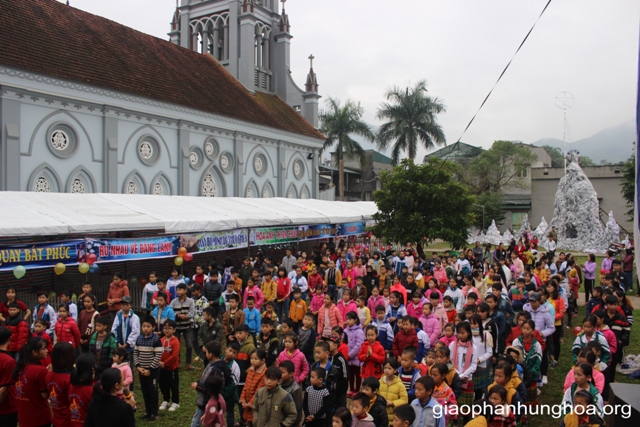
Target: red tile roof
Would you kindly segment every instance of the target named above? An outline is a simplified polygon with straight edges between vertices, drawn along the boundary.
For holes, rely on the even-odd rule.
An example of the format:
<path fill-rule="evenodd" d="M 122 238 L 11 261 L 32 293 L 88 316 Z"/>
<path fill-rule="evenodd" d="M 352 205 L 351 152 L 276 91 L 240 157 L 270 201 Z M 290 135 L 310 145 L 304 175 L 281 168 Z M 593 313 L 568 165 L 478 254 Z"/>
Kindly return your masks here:
<path fill-rule="evenodd" d="M 14 68 L 176 104 L 207 112 L 322 139 L 325 137 L 292 108 L 277 96 L 262 93 L 252 94 L 209 55 L 203 55 L 98 16 L 87 13 L 54 0 L 0 0 L 0 64 Z"/>

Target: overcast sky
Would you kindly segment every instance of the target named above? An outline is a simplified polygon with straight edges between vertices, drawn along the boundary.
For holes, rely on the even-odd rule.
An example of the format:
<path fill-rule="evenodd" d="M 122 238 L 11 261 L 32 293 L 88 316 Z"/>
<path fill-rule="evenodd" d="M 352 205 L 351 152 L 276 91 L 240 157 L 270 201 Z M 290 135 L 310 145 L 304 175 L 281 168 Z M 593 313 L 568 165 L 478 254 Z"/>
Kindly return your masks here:
<path fill-rule="evenodd" d="M 300 86 L 304 84 L 309 64 L 307 57 L 313 53 L 322 96 L 360 101 L 365 110 L 365 120 L 376 126 L 375 114 L 387 88 L 395 85 L 407 86 L 421 79 L 427 79 L 430 94 L 444 100 L 448 111 L 438 117 L 450 145 L 456 141 L 548 0 L 288 0 L 286 4 L 294 37 L 291 48 L 293 77 Z M 547 137 L 563 138 L 563 114 L 555 104 L 557 94 L 564 91 L 572 93 L 576 101 L 568 113 L 573 140 L 579 140 L 601 130 L 634 120 L 636 99 L 640 3 L 636 0 L 553 0 L 526 43 L 462 140 L 471 144 L 489 147 L 494 140 L 505 139 L 530 142 Z M 118 22 L 166 40 L 176 0 L 71 0 L 71 5 Z"/>

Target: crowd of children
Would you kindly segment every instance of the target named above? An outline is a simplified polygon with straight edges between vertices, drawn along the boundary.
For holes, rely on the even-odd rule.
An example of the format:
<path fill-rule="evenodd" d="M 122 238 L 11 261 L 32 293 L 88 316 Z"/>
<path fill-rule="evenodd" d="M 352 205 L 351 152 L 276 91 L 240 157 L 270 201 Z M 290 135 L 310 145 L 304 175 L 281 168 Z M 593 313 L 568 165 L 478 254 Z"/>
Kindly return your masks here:
<path fill-rule="evenodd" d="M 300 427 L 441 426 L 524 426 L 530 418 L 526 408 L 535 404 L 547 380 L 548 369 L 557 367 L 564 331 L 577 314 L 577 289 L 585 278 L 587 312 L 571 349 L 574 365 L 564 383 L 567 421 L 585 422 L 570 409 L 580 405 L 601 411 L 630 335 L 632 308 L 624 293 L 632 284 L 610 253 L 603 263 L 599 287 L 595 287 L 595 256 L 579 267 L 571 254 L 539 253 L 527 236 L 508 247 L 475 247 L 426 259 L 410 247 L 371 254 L 352 244 L 295 257 L 289 249 L 279 266 L 269 258 L 246 259 L 238 270 L 227 259 L 223 266 L 198 266 L 192 278 L 182 278 L 174 268 L 168 281 L 152 271 L 142 293 L 140 316 L 134 312 L 126 280 L 116 272 L 109 290 L 107 311 L 99 314 L 90 283 L 83 285 L 77 307 L 70 291 L 61 292 L 58 307 L 50 306 L 46 292 L 38 293 L 38 304 L 30 311 L 9 287 L 6 301 L 0 304 L 0 425 L 10 427 L 100 425 L 106 405 L 124 425 L 132 425 L 136 404 L 131 390 L 137 381 L 144 401 L 144 419 L 153 423 L 163 411 L 181 410 L 179 367 L 202 370 L 199 380 L 191 384 L 197 395 L 191 426 L 243 425 Z M 485 404 L 482 416 L 472 417 L 471 406 Z M 204 369 L 192 365 L 202 360 Z"/>

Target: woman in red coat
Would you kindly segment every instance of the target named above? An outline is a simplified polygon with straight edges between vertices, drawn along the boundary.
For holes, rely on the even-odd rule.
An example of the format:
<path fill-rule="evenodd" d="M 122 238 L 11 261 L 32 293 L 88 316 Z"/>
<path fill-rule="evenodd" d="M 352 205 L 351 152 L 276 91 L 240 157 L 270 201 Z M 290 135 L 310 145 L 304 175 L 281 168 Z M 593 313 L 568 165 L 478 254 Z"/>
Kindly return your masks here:
<path fill-rule="evenodd" d="M 366 339 L 361 348 L 358 354 L 358 359 L 363 363 L 361 367 L 361 378 L 367 378 L 371 376 L 380 379 L 383 372 L 383 364 L 385 360 L 385 351 L 381 343 L 377 341 L 378 335 L 377 327 L 370 325 L 366 329 Z"/>
<path fill-rule="evenodd" d="M 74 349 L 78 348 L 80 345 L 80 332 L 77 323 L 69 315 L 68 307 L 64 304 L 59 307 L 59 316 L 55 325 L 55 333 L 57 342 L 67 342 L 73 345 Z"/>

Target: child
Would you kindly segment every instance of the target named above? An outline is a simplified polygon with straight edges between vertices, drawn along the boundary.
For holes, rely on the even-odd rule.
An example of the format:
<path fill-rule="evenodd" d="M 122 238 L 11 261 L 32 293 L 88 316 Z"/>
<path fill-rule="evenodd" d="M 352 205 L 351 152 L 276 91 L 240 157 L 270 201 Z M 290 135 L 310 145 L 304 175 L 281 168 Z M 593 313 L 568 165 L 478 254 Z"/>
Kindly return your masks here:
<path fill-rule="evenodd" d="M 205 357 L 208 362 L 204 369 L 202 374 L 197 382 L 192 382 L 190 386 L 196 393 L 196 411 L 192 420 L 192 425 L 201 425 L 201 420 L 205 412 L 206 404 L 207 400 L 206 383 L 209 378 L 215 376 L 220 376 L 224 384 L 228 383 L 233 383 L 229 366 L 226 361 L 220 359 L 222 349 L 220 343 L 213 341 L 205 344 Z M 233 417 L 233 402 L 226 402 L 229 406 L 227 413 L 227 420 L 229 416 Z M 227 353 L 231 354 L 235 351 L 231 348 L 239 345 L 235 342 L 228 345 Z"/>
<path fill-rule="evenodd" d="M 598 416 L 602 415 L 603 405 L 603 400 L 599 392 L 592 381 L 592 374 L 593 368 L 587 363 L 582 363 L 574 366 L 574 375 L 575 381 L 565 393 L 562 402 L 563 408 L 572 407 L 574 406 L 574 397 L 578 391 L 582 391 L 583 390 L 589 393 L 593 399 L 593 403 L 597 408 Z"/>
<path fill-rule="evenodd" d="M 504 361 L 500 361 L 494 369 L 494 382 L 488 386 L 487 391 L 490 393 L 493 388 L 497 386 L 501 386 L 505 388 L 507 393 L 505 401 L 508 405 L 512 405 L 516 408 L 516 418 L 518 422 L 523 414 L 520 410 L 524 405 L 527 398 L 525 385 L 517 376 L 513 378 L 513 370 L 511 365 Z"/>
<path fill-rule="evenodd" d="M 91 400 L 94 388 L 95 372 L 95 358 L 90 354 L 81 354 L 76 361 L 74 370 L 71 374 L 69 390 L 69 407 L 71 411 L 71 426 L 83 426 L 87 413 L 88 406 Z"/>
<path fill-rule="evenodd" d="M 92 287 L 91 283 L 87 282 L 82 285 L 82 292 L 78 297 L 77 301 L 83 302 L 85 297 L 89 294 L 92 294 Z"/>
<path fill-rule="evenodd" d="M 201 326 L 204 321 L 204 310 L 210 306 L 207 298 L 202 295 L 200 285 L 194 284 L 191 289 L 191 297 L 194 301 L 194 313 L 192 329 L 193 334 L 194 344 L 199 334 Z M 198 361 L 199 358 L 204 358 L 204 354 L 200 350 L 201 346 L 196 346 L 195 350 L 197 355 L 194 361 Z M 216 338 L 220 340 L 222 339 L 222 329 L 220 321 L 214 324 L 220 329 L 219 334 L 216 334 Z M 217 314 L 214 309 L 214 317 L 217 321 Z"/>
<path fill-rule="evenodd" d="M 422 305 L 423 307 L 422 298 L 422 294 L 418 289 L 413 293 L 411 302 L 408 302 L 407 307 L 406 305 L 407 314 L 413 317 L 419 318 L 422 312 Z"/>
<path fill-rule="evenodd" d="M 261 319 L 260 311 L 256 306 L 256 302 L 253 296 L 250 296 L 245 298 L 246 304 L 246 308 L 242 311 L 244 312 L 245 322 L 249 329 L 249 333 L 255 338 L 260 331 Z"/>
<path fill-rule="evenodd" d="M 438 319 L 440 319 L 441 329 L 444 330 L 444 327 L 448 322 L 449 324 L 447 314 L 444 308 L 443 302 L 436 295 L 432 294 L 429 297 L 429 302 L 432 304 L 433 310 L 432 310 Z"/>
<path fill-rule="evenodd" d="M 302 353 L 303 353 L 309 364 L 313 363 L 314 359 L 314 345 L 316 341 L 316 332 L 314 328 L 314 319 L 312 313 L 305 313 L 303 318 L 302 325 L 298 331 L 298 335 L 300 342 L 299 346 Z"/>
<path fill-rule="evenodd" d="M 39 319 L 34 322 L 33 329 L 32 338 L 40 338 L 44 339 L 47 343 L 47 356 L 43 359 L 39 360 L 42 366 L 49 368 L 51 364 L 51 360 L 50 355 L 52 351 L 52 341 L 50 335 L 46 331 L 50 325 L 44 319 Z"/>
<path fill-rule="evenodd" d="M 393 328 L 386 319 L 386 310 L 384 305 L 378 305 L 375 310 L 376 314 L 376 318 L 371 324 L 376 327 L 378 331 L 378 340 L 382 345 L 386 352 L 390 352 L 392 349 L 392 345 L 394 338 Z"/>
<path fill-rule="evenodd" d="M 443 363 L 447 365 L 449 369 L 448 373 L 445 376 L 445 381 L 452 389 L 457 400 L 462 392 L 462 383 L 458 374 L 451 361 L 450 356 L 450 351 L 449 347 L 441 347 L 436 350 L 436 363 Z"/>
<path fill-rule="evenodd" d="M 72 317 L 71 319 L 67 304 L 61 304 L 58 311 L 59 316 L 56 322 L 55 331 L 57 342 L 69 342 L 74 346 L 74 350 L 80 347 L 80 332 L 76 322 Z"/>
<path fill-rule="evenodd" d="M 29 336 L 29 327 L 26 321 L 23 319 L 19 305 L 14 301 L 9 303 L 8 304 L 8 312 L 9 316 L 5 320 L 4 325 L 11 330 L 11 339 L 8 347 L 8 351 L 13 358 L 17 361 L 19 353 L 23 346 L 23 345 L 27 343 Z"/>
<path fill-rule="evenodd" d="M 463 322 L 456 325 L 457 339 L 449 346 L 453 366 L 459 374 L 460 378 L 462 382 L 463 390 L 461 394 L 458 398 L 459 405 L 472 405 L 474 401 L 474 388 L 472 379 L 473 375 L 476 370 L 478 361 L 478 349 L 473 343 L 471 327 L 468 322 Z"/>
<path fill-rule="evenodd" d="M 185 283 L 183 278 L 179 274 L 179 270 L 174 266 L 171 271 L 171 277 L 167 280 L 166 285 L 167 290 L 170 294 L 170 298 L 174 298 L 177 296 L 176 291 L 177 286 L 181 283 Z M 153 302 L 150 303 L 153 305 Z M 153 295 L 152 298 L 153 301 Z"/>
<path fill-rule="evenodd" d="M 114 351 L 118 348 L 115 337 L 110 333 L 109 328 L 110 319 L 107 317 L 102 317 L 95 320 L 95 328 L 96 332 L 92 335 L 89 341 L 89 353 L 95 357 L 96 371 L 99 374 L 106 369 L 111 368 Z"/>
<path fill-rule="evenodd" d="M 416 419 L 420 420 L 419 427 L 445 427 L 445 416 L 442 406 L 432 397 L 435 387 L 435 382 L 431 377 L 427 376 L 417 379 L 415 386 L 415 398 L 411 403 L 411 407 L 415 410 Z"/>
<path fill-rule="evenodd" d="M 431 302 L 428 302 L 423 305 L 422 309 L 422 313 L 420 317 L 420 321 L 422 326 L 422 330 L 429 336 L 430 347 L 433 347 L 438 340 L 441 333 L 441 322 L 433 312 L 433 306 Z"/>
<path fill-rule="evenodd" d="M 284 349 L 277 358 L 277 365 L 286 360 L 291 361 L 294 365 L 295 369 L 294 374 L 294 379 L 298 384 L 302 385 L 309 372 L 309 365 L 303 353 L 298 349 L 299 345 L 299 339 L 294 333 L 286 333 L 284 340 Z"/>
<path fill-rule="evenodd" d="M 464 295 L 461 289 L 458 288 L 458 284 L 456 278 L 452 277 L 449 281 L 449 288 L 445 291 L 444 296 L 446 297 L 450 297 L 452 301 L 452 306 L 459 312 L 463 311 L 464 301 Z M 445 303 L 445 309 L 447 309 L 447 305 Z"/>
<path fill-rule="evenodd" d="M 166 294 L 160 294 L 155 298 L 156 306 L 152 310 L 150 314 L 156 321 L 156 329 L 154 332 L 161 337 L 163 329 L 163 325 L 165 321 L 170 320 L 175 321 L 175 313 L 172 307 L 167 305 L 166 298 Z"/>
<path fill-rule="evenodd" d="M 454 301 L 450 295 L 445 295 L 443 298 L 443 307 L 446 315 L 446 319 L 448 323 L 455 323 L 455 317 L 457 316 L 458 312 L 455 307 Z"/>
<path fill-rule="evenodd" d="M 37 296 L 38 303 L 34 308 L 32 315 L 33 325 L 35 324 L 36 320 L 41 319 L 49 324 L 48 329 L 47 327 L 46 332 L 50 337 L 52 341 L 53 339 L 54 329 L 57 318 L 54 309 L 48 303 L 48 298 L 47 294 L 43 291 L 38 291 Z"/>
<path fill-rule="evenodd" d="M 511 412 L 509 405 L 507 402 L 508 391 L 503 387 L 497 384 L 488 394 L 488 400 L 492 407 L 492 411 L 486 416 L 487 427 L 516 427 L 516 418 L 513 412 Z"/>
<path fill-rule="evenodd" d="M 15 396 L 17 404 L 17 415 L 19 425 L 30 426 L 39 426 L 50 425 L 51 421 L 51 412 L 48 399 L 43 391 L 47 390 L 46 375 L 47 377 L 47 369 L 41 365 L 40 361 L 46 357 L 47 353 L 46 348 L 47 344 L 45 340 L 41 338 L 31 338 L 26 345 L 22 347 L 21 352 L 14 370 L 12 381 L 19 383 L 15 388 Z"/>
<path fill-rule="evenodd" d="M 390 287 L 390 291 L 392 295 L 394 292 L 398 292 L 402 297 L 402 304 L 408 303 L 407 290 L 405 287 L 401 282 L 401 280 L 399 276 L 395 276 L 393 280 L 393 285 Z"/>
<path fill-rule="evenodd" d="M 535 405 L 537 398 L 537 382 L 540 372 L 542 356 L 542 348 L 540 344 L 534 337 L 534 331 L 536 326 L 534 320 L 525 320 L 522 326 L 522 334 L 513 341 L 513 346 L 521 351 L 524 356 L 523 362 L 529 373 L 529 377 L 524 379 L 527 390 L 527 403 L 531 405 Z"/>
<path fill-rule="evenodd" d="M 134 350 L 137 339 L 140 334 L 140 319 L 131 309 L 132 300 L 130 296 L 124 296 L 121 300 L 121 310 L 117 312 L 112 325 L 112 332 L 115 334 L 117 346 L 120 347 L 125 348 L 129 354 L 129 358 L 132 369 L 134 371 L 133 359 L 132 354 Z"/>
<path fill-rule="evenodd" d="M 142 299 L 141 297 L 142 307 L 143 311 L 148 315 L 153 310 L 153 306 L 152 302 L 154 294 L 158 291 L 157 280 L 156 273 L 153 271 L 149 273 L 149 277 L 148 281 L 144 287 L 142 291 Z"/>
<path fill-rule="evenodd" d="M 241 374 L 238 384 L 238 393 L 241 394 L 243 389 L 248 369 L 250 368 L 250 357 L 256 348 L 254 339 L 249 333 L 248 327 L 245 323 L 236 327 L 235 340 L 240 345 L 240 349 L 237 360 Z"/>
<path fill-rule="evenodd" d="M 382 365 L 385 359 L 385 353 L 384 349 L 378 340 L 378 332 L 376 327 L 370 324 L 366 329 L 366 339 L 362 345 L 358 353 L 358 358 L 362 363 L 360 376 L 364 379 L 371 377 L 378 379 L 382 376 L 383 369 Z"/>
<path fill-rule="evenodd" d="M 369 398 L 370 404 L 367 411 L 371 416 L 375 425 L 378 426 L 387 426 L 389 423 L 387 409 L 387 401 L 379 394 L 380 382 L 376 377 L 368 377 L 363 380 L 361 392 Z"/>
<path fill-rule="evenodd" d="M 340 375 L 338 367 L 334 366 L 330 359 L 330 345 L 325 341 L 319 341 L 315 344 L 314 353 L 316 361 L 310 365 L 310 370 L 317 368 L 325 370 L 326 374 L 324 382 L 324 386 L 328 389 L 331 394 L 330 397 L 330 402 L 333 408 L 335 407 L 335 395 Z M 329 411 L 332 414 L 333 409 Z"/>
<path fill-rule="evenodd" d="M 346 323 L 346 318 L 347 313 L 352 312 L 357 312 L 358 309 L 356 304 L 351 298 L 351 289 L 344 289 L 342 295 L 342 299 L 338 302 L 337 307 L 340 313 L 341 317 L 345 322 L 342 326 L 345 327 Z"/>
<path fill-rule="evenodd" d="M 157 304 L 157 299 L 158 295 L 166 295 L 166 304 L 170 304 L 171 300 L 177 296 L 172 296 L 171 292 L 166 289 L 166 282 L 164 279 L 160 278 L 157 283 L 157 291 L 153 293 L 151 301 L 151 308 L 155 307 Z M 177 289 L 177 287 L 173 289 Z"/>
<path fill-rule="evenodd" d="M 609 347 L 609 351 L 611 355 L 611 360 L 613 360 L 617 351 L 617 340 L 615 334 L 607 324 L 605 323 L 606 313 L 604 310 L 597 310 L 593 313 L 596 318 L 596 330 L 604 336 L 607 341 Z"/>
<path fill-rule="evenodd" d="M 293 377 L 295 368 L 292 362 L 285 360 L 280 364 L 279 368 L 281 372 L 281 376 L 280 387 L 284 390 L 292 397 L 296 408 L 302 408 L 304 399 L 303 396 L 303 390 Z M 301 425 L 303 418 L 303 411 L 298 411 L 295 423 L 292 425 L 297 426 Z"/>
<path fill-rule="evenodd" d="M 248 308 L 248 298 L 252 297 L 254 299 L 255 307 L 259 312 L 261 307 L 264 302 L 264 296 L 262 292 L 255 282 L 253 278 L 248 278 L 247 282 L 247 286 L 244 291 L 243 298 L 244 303 L 243 306 Z"/>
<path fill-rule="evenodd" d="M 292 396 L 279 386 L 282 375 L 281 370 L 275 367 L 271 367 L 266 370 L 264 385 L 266 386 L 258 390 L 254 398 L 253 415 L 254 425 L 259 426 L 274 426 L 293 427 L 297 416 L 297 411 Z M 276 411 L 272 409 L 276 407 L 280 409 Z"/>
<path fill-rule="evenodd" d="M 229 309 L 224 314 L 222 323 L 223 331 L 228 343 L 235 341 L 235 333 L 240 325 L 245 325 L 245 315 L 243 310 L 240 310 L 238 306 L 240 300 L 239 295 L 233 294 L 228 297 Z"/>
<path fill-rule="evenodd" d="M 79 315 L 78 325 L 81 335 L 81 348 L 84 353 L 88 352 L 90 338 L 93 334 L 95 325 L 95 321 L 99 316 L 99 312 L 95 309 L 96 301 L 95 297 L 90 293 L 85 293 L 81 300 L 80 300 L 84 306 L 84 310 L 81 311 Z"/>
<path fill-rule="evenodd" d="M 414 409 L 408 404 L 404 404 L 397 407 L 393 415 L 391 427 L 411 427 L 415 420 L 416 415 Z"/>
<path fill-rule="evenodd" d="M 609 346 L 607 340 L 602 333 L 596 330 L 597 319 L 596 316 L 588 315 L 583 319 L 582 330 L 576 337 L 572 349 L 572 357 L 575 364 L 578 358 L 578 354 L 581 348 L 591 341 L 596 341 L 600 343 L 602 347 L 600 358 L 606 365 L 610 362 L 611 358 Z"/>
<path fill-rule="evenodd" d="M 159 363 L 160 370 L 159 377 L 159 385 L 163 397 L 163 401 L 159 408 L 159 410 L 173 412 L 180 407 L 179 390 L 179 373 L 178 368 L 180 356 L 180 341 L 174 336 L 177 325 L 175 321 L 167 320 L 163 326 L 163 331 L 164 335 L 161 339 L 162 351 L 161 359 Z M 169 401 L 173 402 L 169 407 Z"/>
<path fill-rule="evenodd" d="M 349 354 L 348 337 L 345 335 L 343 327 L 337 326 L 332 329 L 332 336 L 339 338 L 338 348 L 339 352 L 344 356 L 345 360 L 349 360 Z"/>
<path fill-rule="evenodd" d="M 263 296 L 265 304 L 266 303 L 270 302 L 275 303 L 277 292 L 277 285 L 276 281 L 272 279 L 272 275 L 271 271 L 267 269 L 263 275 L 264 279 L 261 286 L 261 292 Z"/>
<path fill-rule="evenodd" d="M 409 401 L 412 401 L 415 397 L 415 382 L 421 375 L 420 371 L 414 365 L 414 361 L 416 357 L 416 347 L 409 346 L 404 349 L 399 360 L 401 365 L 398 371 L 398 376 L 404 385 L 407 392 Z"/>
<path fill-rule="evenodd" d="M 367 411 L 370 405 L 370 400 L 364 393 L 360 392 L 354 395 L 351 402 L 351 406 L 352 420 L 351 427 L 375 427 L 373 420 L 373 418 Z"/>
<path fill-rule="evenodd" d="M 430 375 L 430 370 L 435 363 L 436 357 L 436 348 L 430 348 L 426 353 L 423 359 L 419 365 L 418 363 L 418 368 L 421 372 L 422 376 Z"/>
<path fill-rule="evenodd" d="M 445 377 L 449 371 L 449 367 L 443 363 L 435 363 L 430 370 L 430 375 L 433 379 L 435 384 L 433 395 L 434 400 L 443 407 L 445 416 L 445 424 L 448 425 L 450 420 L 456 420 L 456 414 L 457 401 L 455 395 L 451 387 L 445 382 Z"/>
<path fill-rule="evenodd" d="M 390 297 L 391 292 L 389 286 L 382 288 L 382 292 L 385 309 L 386 310 L 390 305 L 391 304 Z"/>
<path fill-rule="evenodd" d="M 205 408 L 204 414 L 201 420 L 203 427 L 209 427 L 222 426 L 225 422 L 223 415 L 227 410 L 226 402 L 220 394 L 224 384 L 222 377 L 214 375 L 210 375 L 205 382 L 205 389 L 209 397 L 208 401 Z"/>
<path fill-rule="evenodd" d="M 314 320 L 317 322 L 319 312 L 321 311 L 324 305 L 324 292 L 322 286 L 319 286 L 315 288 L 312 298 L 310 306 L 310 313 L 314 316 Z"/>
<path fill-rule="evenodd" d="M 401 329 L 395 336 L 392 346 L 392 350 L 393 354 L 396 358 L 400 358 L 403 350 L 407 347 L 411 346 L 417 350 L 419 345 L 416 329 L 410 320 L 410 316 L 403 316 L 402 319 L 403 325 Z"/>
<path fill-rule="evenodd" d="M 395 334 L 398 330 L 397 325 L 397 320 L 402 317 L 407 315 L 405 307 L 403 303 L 403 298 L 401 292 L 393 291 L 390 296 L 390 304 L 387 309 L 386 315 L 386 319 L 392 327 Z"/>
<path fill-rule="evenodd" d="M 364 341 L 364 333 L 360 325 L 358 315 L 352 311 L 346 314 L 346 324 L 345 333 L 348 339 L 348 351 L 350 370 L 350 375 L 349 382 L 352 395 L 360 390 L 361 380 L 360 374 L 361 364 L 358 358 L 358 353 Z"/>
<path fill-rule="evenodd" d="M 275 310 L 275 302 L 273 301 L 269 301 L 265 303 L 265 310 L 261 315 L 262 319 L 268 318 L 272 321 L 274 325 L 278 325 L 279 323 L 279 319 L 277 314 Z"/>
<path fill-rule="evenodd" d="M 295 330 L 297 330 L 301 327 L 304 316 L 307 311 L 307 307 L 306 303 L 302 298 L 302 291 L 299 289 L 295 289 L 293 293 L 294 298 L 291 302 L 289 310 L 289 316 L 293 321 L 295 326 Z"/>
<path fill-rule="evenodd" d="M 376 313 L 376 308 L 381 305 L 385 306 L 384 305 L 384 296 L 380 295 L 380 291 L 379 287 L 373 287 L 371 291 L 371 295 L 368 299 L 367 304 L 367 308 L 369 308 L 371 314 Z"/>
<path fill-rule="evenodd" d="M 394 358 L 388 358 L 384 363 L 384 374 L 380 382 L 380 390 L 379 394 L 386 400 L 387 412 L 388 418 L 392 418 L 395 410 L 402 405 L 408 403 L 408 395 L 405 386 L 398 376 L 398 370 L 399 366 L 398 361 Z"/>
<path fill-rule="evenodd" d="M 596 362 L 597 358 L 594 352 L 589 348 L 584 347 L 580 352 L 578 358 L 578 364 L 583 363 L 587 363 L 593 367 L 595 367 Z M 604 374 L 596 369 L 592 369 L 593 378 L 593 382 L 597 389 L 602 395 L 605 388 L 605 384 L 606 382 Z M 575 372 L 572 368 L 567 374 L 564 384 L 564 391 L 570 388 L 575 381 Z"/>
<path fill-rule="evenodd" d="M 524 304 L 528 302 L 528 295 L 525 289 L 525 278 L 518 278 L 516 281 L 516 286 L 511 288 L 509 292 L 509 296 L 511 301 L 512 307 L 514 311 L 520 311 L 524 308 Z"/>
<path fill-rule="evenodd" d="M 75 362 L 75 350 L 70 343 L 62 342 L 58 342 L 55 346 L 51 356 L 52 364 L 52 371 L 48 372 L 46 376 L 46 389 L 49 395 L 53 413 L 52 423 L 56 426 L 62 426 L 69 425 L 71 421 L 71 414 L 69 408 L 69 390 L 71 373 Z"/>
<path fill-rule="evenodd" d="M 171 301 L 171 307 L 175 313 L 175 317 L 176 327 L 175 336 L 179 341 L 181 336 L 184 336 L 186 351 L 186 369 L 191 370 L 195 369 L 191 364 L 192 360 L 193 342 L 192 338 L 193 334 L 192 329 L 192 324 L 195 313 L 195 304 L 193 299 L 187 296 L 187 286 L 184 284 L 179 284 L 176 288 L 177 297 Z M 159 284 L 162 279 L 159 279 Z"/>
<path fill-rule="evenodd" d="M 266 363 L 267 367 L 274 366 L 280 351 L 279 341 L 271 319 L 267 317 L 268 318 L 263 319 L 261 325 L 261 331 L 257 340 L 257 347 L 263 349 L 266 354 Z"/>
<path fill-rule="evenodd" d="M 593 295 L 586 305 L 586 313 L 589 314 L 593 313 L 594 309 L 596 306 L 601 304 L 602 300 L 602 294 L 603 288 L 600 286 L 593 288 Z"/>
<path fill-rule="evenodd" d="M 335 412 L 332 418 L 332 427 L 351 427 L 352 423 L 352 415 L 350 411 L 345 407 L 338 407 Z"/>
<path fill-rule="evenodd" d="M 490 333 L 484 330 L 481 318 L 479 314 L 473 314 L 469 321 L 471 327 L 473 343 L 477 350 L 478 357 L 476 370 L 473 375 L 472 380 L 474 384 L 475 400 L 481 399 L 485 390 L 490 383 L 490 372 L 491 362 L 493 355 L 493 339 Z"/>
<path fill-rule="evenodd" d="M 409 316 L 408 322 L 411 324 L 412 328 L 416 330 L 418 341 L 417 357 L 416 362 L 417 363 L 421 362 L 425 356 L 427 351 L 430 347 L 430 341 L 429 336 L 426 332 L 421 329 L 421 324 L 417 318 Z"/>
<path fill-rule="evenodd" d="M 310 385 L 306 388 L 306 392 L 304 397 L 303 406 L 305 418 L 305 426 L 310 427 L 323 427 L 326 423 L 327 414 L 331 412 L 331 400 L 330 391 L 323 385 L 326 375 L 325 369 L 321 368 L 315 368 L 311 371 L 310 378 Z"/>
<path fill-rule="evenodd" d="M 604 427 L 606 422 L 598 415 L 592 413 L 590 409 L 595 405 L 592 396 L 587 391 L 581 390 L 574 395 L 574 407 L 572 411 L 564 417 L 564 426 L 577 426 Z"/>
<path fill-rule="evenodd" d="M 328 293 L 324 295 L 324 304 L 318 315 L 318 335 L 324 338 L 330 337 L 332 329 L 343 324 L 343 319 L 338 308 L 334 303 L 332 295 Z"/>
<path fill-rule="evenodd" d="M 349 366 L 347 360 L 339 350 L 340 339 L 336 336 L 331 336 L 323 339 L 329 344 L 330 356 L 329 360 L 333 366 L 337 369 L 337 374 L 335 396 L 336 407 L 345 407 L 347 403 L 348 384 L 349 374 Z"/>
<path fill-rule="evenodd" d="M 73 293 L 69 290 L 64 290 L 60 295 L 61 304 L 66 305 L 70 316 L 77 324 L 78 318 L 78 309 L 76 304 L 72 302 L 72 297 Z"/>
<path fill-rule="evenodd" d="M 121 348 L 115 348 L 113 356 L 113 365 L 110 367 L 120 370 L 122 374 L 123 382 L 123 388 L 129 388 L 133 380 L 133 374 L 131 369 L 129 365 L 128 356 L 129 356 L 125 349 Z M 121 399 L 125 399 L 123 389 L 119 389 L 117 396 Z"/>
<path fill-rule="evenodd" d="M 239 403 L 244 409 L 242 416 L 245 421 L 249 423 L 253 422 L 253 411 L 255 394 L 257 390 L 265 385 L 266 363 L 266 354 L 264 350 L 260 349 L 256 349 L 251 355 L 250 361 L 251 366 L 247 371 L 245 383 L 241 394 Z"/>
<path fill-rule="evenodd" d="M 206 360 L 204 356 L 204 345 L 209 342 L 214 341 L 222 343 L 223 331 L 222 325 L 215 316 L 215 309 L 209 306 L 204 309 L 203 316 L 203 321 L 197 329 L 197 344 L 196 348 L 203 360 Z"/>
<path fill-rule="evenodd" d="M 365 307 L 366 302 L 366 298 L 362 296 L 358 296 L 356 300 L 357 309 L 357 313 L 361 324 L 364 329 L 367 326 L 371 323 L 371 314 L 369 308 Z"/>
<path fill-rule="evenodd" d="M 145 418 L 152 422 L 158 419 L 158 390 L 157 386 L 159 375 L 159 364 L 161 360 L 163 349 L 160 338 L 153 332 L 156 326 L 155 318 L 148 316 L 142 323 L 141 328 L 142 332 L 136 341 L 133 356 L 135 366 L 140 378 L 140 387 L 143 395 L 146 413 Z"/>

